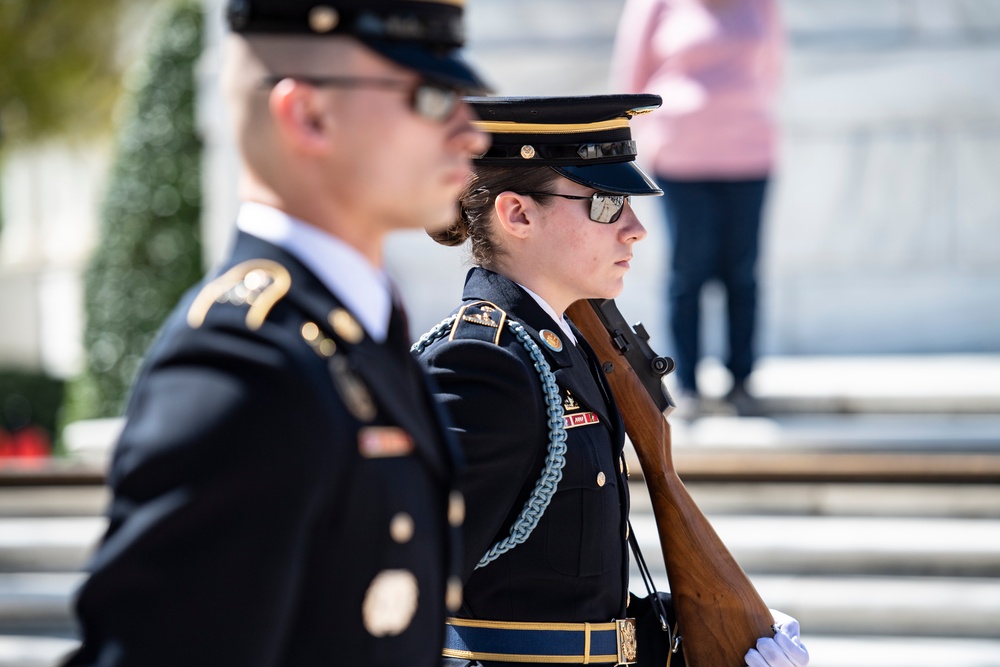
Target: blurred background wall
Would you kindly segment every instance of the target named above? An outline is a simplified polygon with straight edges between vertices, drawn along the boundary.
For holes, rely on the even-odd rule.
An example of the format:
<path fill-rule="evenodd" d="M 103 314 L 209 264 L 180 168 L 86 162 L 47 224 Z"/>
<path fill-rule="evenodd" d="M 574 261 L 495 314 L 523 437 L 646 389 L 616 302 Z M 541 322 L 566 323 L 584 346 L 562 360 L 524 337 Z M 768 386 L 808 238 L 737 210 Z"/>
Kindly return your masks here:
<path fill-rule="evenodd" d="M 762 264 L 761 352 L 766 355 L 1000 352 L 1000 86 L 1000 0 L 783 0 L 790 58 L 781 104 L 782 160 L 768 208 Z M 80 275 L 96 239 L 96 219 L 108 161 L 108 141 L 50 142 L 12 151 L 3 162 L 0 246 L 0 365 L 69 376 L 80 369 L 82 320 Z M 607 70 L 621 0 L 468 0 L 469 51 L 502 94 L 582 94 L 614 92 Z M 224 252 L 235 212 L 235 162 L 216 83 L 222 25 L 220 0 L 206 0 L 209 18 L 208 43 L 203 60 L 200 123 L 205 135 L 205 261 L 210 264 Z M 463 250 L 438 247 L 421 233 L 403 233 L 391 240 L 388 258 L 409 305 L 414 335 L 434 325 L 457 302 L 467 264 Z M 651 234 L 639 248 L 620 304 L 627 317 L 645 321 L 658 348 L 669 351 L 662 305 L 665 237 L 655 201 L 635 203 Z M 709 353 L 721 351 L 721 302 L 709 291 L 706 329 Z"/>

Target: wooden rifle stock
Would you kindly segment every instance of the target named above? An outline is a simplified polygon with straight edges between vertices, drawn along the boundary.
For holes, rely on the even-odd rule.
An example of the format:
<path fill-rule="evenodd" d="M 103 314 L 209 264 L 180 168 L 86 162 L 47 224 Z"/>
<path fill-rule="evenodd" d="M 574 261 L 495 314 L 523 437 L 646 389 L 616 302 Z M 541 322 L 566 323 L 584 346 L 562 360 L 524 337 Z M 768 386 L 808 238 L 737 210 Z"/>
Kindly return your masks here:
<path fill-rule="evenodd" d="M 635 331 L 625 323 L 613 300 L 576 301 L 566 312 L 594 350 L 612 388 L 628 434 L 637 453 L 651 499 L 687 667 L 743 667 L 745 652 L 754 646 L 758 638 L 772 635 L 773 616 L 751 583 L 679 479 L 672 461 L 670 427 L 664 415 L 674 405 L 662 383 L 662 376 L 672 370 L 673 361 L 655 355 L 646 342 L 648 336 L 639 324 Z"/>

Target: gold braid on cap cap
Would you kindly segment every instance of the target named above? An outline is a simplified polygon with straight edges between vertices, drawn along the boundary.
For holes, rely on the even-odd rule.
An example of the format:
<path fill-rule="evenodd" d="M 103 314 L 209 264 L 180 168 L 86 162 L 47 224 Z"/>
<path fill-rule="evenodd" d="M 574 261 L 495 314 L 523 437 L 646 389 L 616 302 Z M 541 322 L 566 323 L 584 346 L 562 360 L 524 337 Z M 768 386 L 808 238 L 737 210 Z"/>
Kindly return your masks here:
<path fill-rule="evenodd" d="M 472 121 L 477 130 L 494 134 L 569 134 L 620 129 L 627 129 L 629 125 L 627 118 L 616 118 L 616 119 L 587 123 L 558 124 L 554 123 L 521 123 L 513 121 Z"/>

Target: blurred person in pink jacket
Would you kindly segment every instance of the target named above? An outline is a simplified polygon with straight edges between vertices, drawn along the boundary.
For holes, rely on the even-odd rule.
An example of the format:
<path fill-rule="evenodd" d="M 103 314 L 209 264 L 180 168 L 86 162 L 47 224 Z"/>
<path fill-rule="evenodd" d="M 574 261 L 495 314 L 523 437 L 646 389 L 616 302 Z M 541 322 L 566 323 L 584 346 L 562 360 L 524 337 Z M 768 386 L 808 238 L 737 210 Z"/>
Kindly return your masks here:
<path fill-rule="evenodd" d="M 700 399 L 695 370 L 700 356 L 700 293 L 707 282 L 718 280 L 726 291 L 728 326 L 728 356 L 726 363 L 734 383 L 725 398 L 742 414 L 756 414 L 760 408 L 745 386 L 753 368 L 757 294 L 756 272 L 762 212 L 776 151 L 774 105 L 779 84 L 784 39 L 776 0 L 626 0 L 617 33 L 612 68 L 612 87 L 619 92 L 660 94 L 664 103 L 658 111 L 636 119 L 633 126 L 637 142 L 643 145 L 648 165 L 665 194 L 662 199 L 669 232 L 670 254 L 668 312 L 680 385 L 679 404 L 689 416 L 697 416 Z"/>

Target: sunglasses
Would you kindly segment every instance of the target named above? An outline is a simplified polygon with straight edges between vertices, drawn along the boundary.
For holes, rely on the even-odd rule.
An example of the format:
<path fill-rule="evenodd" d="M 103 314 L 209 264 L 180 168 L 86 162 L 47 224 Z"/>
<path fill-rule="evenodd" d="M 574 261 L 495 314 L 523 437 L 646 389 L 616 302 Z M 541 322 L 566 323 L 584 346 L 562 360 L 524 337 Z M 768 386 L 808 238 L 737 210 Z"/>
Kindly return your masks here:
<path fill-rule="evenodd" d="M 525 192 L 520 194 L 531 196 L 554 196 L 567 199 L 578 200 L 591 200 L 589 216 L 592 221 L 604 224 L 610 224 L 616 222 L 620 217 L 625 203 L 631 203 L 631 196 L 599 192 L 595 192 L 592 196 L 582 196 L 545 192 Z"/>
<path fill-rule="evenodd" d="M 461 100 L 461 94 L 458 90 L 439 84 L 424 80 L 411 82 L 395 79 L 364 77 L 336 76 L 324 77 L 302 76 L 271 76 L 265 79 L 267 86 L 273 86 L 283 79 L 289 78 L 318 87 L 367 88 L 402 91 L 409 93 L 409 104 L 412 111 L 420 117 L 435 122 L 443 123 L 452 117 Z"/>

